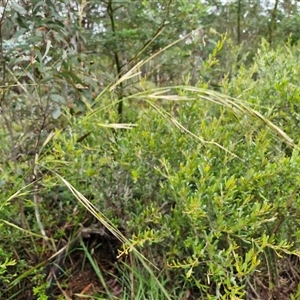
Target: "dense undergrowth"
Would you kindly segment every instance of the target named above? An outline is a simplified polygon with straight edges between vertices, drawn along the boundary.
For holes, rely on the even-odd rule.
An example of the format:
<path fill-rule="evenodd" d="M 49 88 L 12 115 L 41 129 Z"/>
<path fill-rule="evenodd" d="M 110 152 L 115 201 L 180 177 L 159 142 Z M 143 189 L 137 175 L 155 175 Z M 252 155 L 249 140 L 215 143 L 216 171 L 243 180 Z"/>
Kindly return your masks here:
<path fill-rule="evenodd" d="M 119 101 L 114 93 L 115 86 L 105 89 L 92 103 L 90 91 L 74 89 L 74 94 L 81 99 L 71 104 L 63 101 L 65 91 L 72 85 L 66 78 L 69 70 L 62 79 L 54 68 L 41 70 L 50 75 L 50 79 L 22 85 L 23 93 L 18 94 L 6 87 L 1 117 L 1 178 L 0 182 L 1 202 L 0 294 L 2 299 L 71 299 L 69 283 L 77 268 L 83 272 L 85 264 L 90 264 L 93 277 L 86 282 L 87 286 L 96 280 L 102 288 L 89 289 L 81 288 L 81 296 L 86 293 L 93 299 L 268 299 L 297 299 L 300 292 L 298 262 L 300 201 L 298 188 L 300 160 L 298 144 L 299 117 L 298 113 L 299 89 L 297 85 L 299 50 L 287 46 L 270 51 L 263 42 L 252 65 L 232 67 L 232 77 L 225 76 L 221 84 L 222 93 L 207 90 L 208 82 L 200 81 L 194 88 L 185 85 L 163 89 L 147 89 L 124 98 L 122 125 L 111 103 Z"/>

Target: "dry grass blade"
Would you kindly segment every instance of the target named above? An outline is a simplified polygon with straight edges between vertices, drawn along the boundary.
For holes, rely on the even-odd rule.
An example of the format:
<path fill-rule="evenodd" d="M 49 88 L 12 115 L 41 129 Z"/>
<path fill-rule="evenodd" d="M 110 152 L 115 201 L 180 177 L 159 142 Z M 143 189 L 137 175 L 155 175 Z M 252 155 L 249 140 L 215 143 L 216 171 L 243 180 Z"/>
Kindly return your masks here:
<path fill-rule="evenodd" d="M 24 233 L 26 234 L 40 238 L 44 238 L 43 236 L 30 231 L 23 228 L 15 224 L 5 220 L 1 219 L 0 222 L 1 224 L 1 222 L 9 226 L 19 230 Z M 53 239 L 49 239 L 53 242 L 55 241 Z"/>
<path fill-rule="evenodd" d="M 41 146 L 40 152 L 40 154 L 42 150 L 49 142 L 55 135 L 56 133 L 53 131 L 49 133 L 47 137 L 43 143 L 42 148 Z"/>
<path fill-rule="evenodd" d="M 275 132 L 277 133 L 277 135 L 281 137 L 289 146 L 293 147 L 297 147 L 292 138 L 291 138 L 280 128 L 263 116 L 262 114 L 255 110 L 251 109 L 247 108 L 249 107 L 244 107 L 244 109 L 248 111 L 251 114 L 260 119 L 269 127 Z"/>
<path fill-rule="evenodd" d="M 132 124 L 118 123 L 114 123 L 106 124 L 100 123 L 102 124 L 98 124 L 102 127 L 117 129 L 132 129 L 132 128 L 137 126 L 137 124 Z"/>
<path fill-rule="evenodd" d="M 103 226 L 104 226 L 119 240 L 123 243 L 127 243 L 129 242 L 118 229 L 115 228 L 111 223 L 105 216 L 105 215 L 100 212 L 95 206 L 70 184 L 68 181 L 58 174 L 54 172 L 56 175 L 66 186 L 72 193 L 79 202 L 97 219 L 101 222 Z"/>
<path fill-rule="evenodd" d="M 98 210 L 95 206 L 78 191 L 65 179 L 57 173 L 53 172 L 65 185 L 71 192 L 74 196 L 93 216 L 119 240 L 128 247 L 128 251 L 132 251 L 133 254 L 137 257 L 144 267 L 149 273 L 155 279 L 157 284 L 165 295 L 166 299 L 171 299 L 168 293 L 153 273 L 150 266 L 157 268 L 156 266 L 143 256 L 121 232 L 107 219 L 105 215 Z"/>
<path fill-rule="evenodd" d="M 192 33 L 193 32 L 191 32 L 186 35 L 178 39 L 172 43 L 161 49 L 149 57 L 146 60 L 142 60 L 137 63 L 127 72 L 123 75 L 113 84 L 109 87 L 109 91 L 111 92 L 112 91 L 119 85 L 123 82 L 129 79 L 139 75 L 142 73 L 139 71 L 141 67 L 150 61 L 154 58 L 173 46 L 189 37 Z M 96 98 L 99 99 L 100 95 Z M 103 95 L 103 92 L 100 94 Z"/>
<path fill-rule="evenodd" d="M 145 101 L 165 118 L 170 120 L 176 127 L 182 130 L 200 141 L 204 144 L 212 144 L 218 146 L 218 147 L 236 157 L 236 155 L 221 145 L 213 141 L 206 141 L 200 137 L 192 133 L 175 119 L 167 112 L 163 109 L 153 104 L 150 100 L 158 99 L 170 101 L 193 101 L 202 100 L 217 104 L 231 110 L 237 115 L 253 117 L 263 122 L 268 127 L 288 145 L 294 148 L 297 147 L 293 140 L 281 129 L 276 125 L 265 117 L 259 112 L 249 106 L 249 104 L 241 100 L 233 98 L 215 91 L 189 86 L 169 86 L 171 87 L 153 89 L 135 94 L 126 98 L 129 99 L 139 99 Z M 195 95 L 189 96 L 184 96 L 176 95 L 176 90 L 191 92 Z M 166 94 L 173 90 L 174 94 Z"/>
<path fill-rule="evenodd" d="M 21 191 L 28 187 L 30 184 L 28 185 L 23 188 L 19 190 L 9 197 L 6 201 L 7 203 L 20 196 L 23 196 L 28 194 L 25 192 L 21 193 Z"/>
<path fill-rule="evenodd" d="M 146 64 L 148 62 L 157 56 L 164 52 L 168 49 L 172 47 L 176 44 L 184 40 L 193 34 L 193 31 L 189 33 L 176 40 L 172 43 L 171 43 L 165 47 L 161 49 L 157 52 L 152 55 L 144 61 L 142 65 Z M 199 30 L 197 29 L 193 30 L 195 31 Z"/>
<path fill-rule="evenodd" d="M 148 102 L 151 107 L 152 107 L 158 112 L 165 118 L 170 120 L 177 128 L 181 130 L 198 140 L 204 145 L 207 144 L 211 144 L 216 146 L 235 157 L 243 161 L 242 159 L 235 154 L 216 142 L 212 141 L 207 141 L 200 137 L 201 136 L 196 135 L 190 131 L 180 123 L 167 112 L 162 110 L 150 102 Z"/>
<path fill-rule="evenodd" d="M 185 90 L 194 92 L 198 94 L 203 99 L 221 105 L 230 109 L 235 109 L 241 113 L 245 113 L 250 116 L 253 116 L 259 119 L 264 123 L 286 142 L 290 147 L 296 147 L 296 145 L 292 139 L 281 129 L 262 115 L 261 113 L 253 109 L 245 102 L 235 98 L 232 98 L 226 95 L 213 91 L 211 91 L 195 87 L 188 87 L 185 86 L 181 87 L 177 87 Z"/>
<path fill-rule="evenodd" d="M 119 85 L 123 82 L 136 76 L 140 75 L 141 73 L 142 72 L 138 71 L 139 69 L 144 63 L 142 60 L 135 65 L 127 72 L 123 75 L 122 74 L 121 78 L 116 81 L 109 89 L 110 93 L 111 92 Z"/>

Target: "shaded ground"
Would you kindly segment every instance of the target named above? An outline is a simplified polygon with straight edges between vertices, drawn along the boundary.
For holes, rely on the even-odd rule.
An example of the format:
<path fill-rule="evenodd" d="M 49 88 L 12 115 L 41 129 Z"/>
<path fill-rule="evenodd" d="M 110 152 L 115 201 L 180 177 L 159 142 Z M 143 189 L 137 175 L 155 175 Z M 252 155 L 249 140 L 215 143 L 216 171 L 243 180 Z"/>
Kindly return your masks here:
<path fill-rule="evenodd" d="M 297 291 L 298 285 L 300 282 L 300 262 L 298 257 L 294 256 L 288 256 L 278 260 L 278 261 L 276 266 L 272 266 L 272 270 L 267 270 L 263 273 L 257 274 L 253 277 L 252 282 L 248 282 L 247 299 L 254 300 L 291 300 L 291 295 L 295 295 Z M 298 294 L 298 298 L 294 299 L 300 299 Z"/>
<path fill-rule="evenodd" d="M 50 298 L 48 299 L 56 299 L 58 295 L 64 295 L 66 299 L 83 299 L 88 295 L 94 295 L 105 294 L 109 291 L 112 295 L 117 296 L 122 293 L 122 287 L 118 284 L 118 280 L 116 264 L 117 250 L 120 246 L 120 242 L 102 226 L 98 226 L 82 227 L 78 232 L 75 237 L 69 244 L 61 257 L 57 258 L 49 269 L 47 279 L 52 283 L 47 292 Z"/>
<path fill-rule="evenodd" d="M 122 297 L 123 289 L 118 279 L 120 275 L 117 266 L 117 250 L 121 246 L 118 240 L 104 228 L 99 225 L 98 226 L 84 227 L 80 228 L 74 237 L 67 242 L 61 238 L 58 244 L 57 254 L 55 258 L 44 267 L 46 281 L 49 286 L 46 292 L 49 300 L 56 300 L 59 296 L 69 300 L 90 299 L 94 296 L 103 295 L 104 298 L 109 293 L 117 298 Z M 272 266 L 272 271 L 267 269 L 261 272 L 256 272 L 254 276 L 247 282 L 246 300 L 290 300 L 292 294 L 295 295 L 300 279 L 300 267 L 299 258 L 294 256 L 287 256 L 278 261 L 276 266 Z M 23 300 L 35 300 L 38 298 L 33 295 L 33 283 L 25 279 L 26 283 L 23 283 L 23 292 L 10 299 Z M 179 300 L 186 300 L 201 299 L 197 292 L 187 290 L 184 297 Z M 51 252 L 49 256 L 54 255 Z M 7 295 L 7 298 L 12 295 Z"/>
<path fill-rule="evenodd" d="M 43 281 L 47 283 L 46 294 L 50 300 L 54 300 L 61 296 L 68 300 L 87 299 L 88 294 L 90 296 L 110 293 L 115 296 L 122 294 L 122 288 L 118 282 L 117 259 L 117 250 L 121 246 L 120 242 L 101 225 L 96 226 L 80 227 L 74 237 L 67 240 L 63 238 L 57 243 L 57 253 L 46 252 L 41 260 L 49 262 L 37 271 L 42 274 Z M 34 300 L 39 298 L 33 294 L 33 287 L 37 285 L 25 278 L 19 285 L 20 293 L 16 292 L 12 297 L 12 290 L 3 295 L 8 299 L 25 300 Z M 41 262 L 33 262 L 32 265 L 36 265 Z M 32 256 L 27 258 L 32 261 Z M 48 259 L 53 256 L 53 259 Z"/>

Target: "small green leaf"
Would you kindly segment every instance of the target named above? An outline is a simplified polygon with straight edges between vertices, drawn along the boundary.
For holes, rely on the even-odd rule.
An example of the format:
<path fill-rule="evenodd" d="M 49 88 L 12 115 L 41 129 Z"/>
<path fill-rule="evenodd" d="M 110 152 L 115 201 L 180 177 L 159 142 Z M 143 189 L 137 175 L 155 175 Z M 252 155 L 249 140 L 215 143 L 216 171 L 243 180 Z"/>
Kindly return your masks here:
<path fill-rule="evenodd" d="M 132 176 L 132 180 L 133 178 L 134 183 L 136 183 L 139 177 L 138 171 L 136 170 L 132 170 L 131 174 Z"/>
<path fill-rule="evenodd" d="M 57 103 L 66 105 L 66 101 L 65 98 L 58 94 L 52 94 L 48 97 L 50 97 L 50 99 Z"/>
<path fill-rule="evenodd" d="M 192 277 L 191 276 L 193 271 L 193 267 L 191 267 L 187 273 L 186 276 L 188 278 Z"/>
<path fill-rule="evenodd" d="M 12 8 L 20 14 L 23 15 L 27 14 L 27 13 L 26 9 L 19 4 L 15 1 L 12 1 L 11 4 Z"/>
<path fill-rule="evenodd" d="M 52 115 L 53 119 L 58 119 L 61 115 L 61 111 L 59 107 L 57 107 L 52 111 Z"/>

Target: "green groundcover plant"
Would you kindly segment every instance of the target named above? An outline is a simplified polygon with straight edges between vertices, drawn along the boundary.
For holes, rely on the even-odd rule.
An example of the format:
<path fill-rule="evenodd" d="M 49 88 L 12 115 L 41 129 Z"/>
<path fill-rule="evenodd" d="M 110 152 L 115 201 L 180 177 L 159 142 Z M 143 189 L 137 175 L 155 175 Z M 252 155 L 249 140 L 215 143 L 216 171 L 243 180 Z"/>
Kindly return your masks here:
<path fill-rule="evenodd" d="M 185 85 L 162 88 L 144 88 L 141 80 L 141 90 L 123 98 L 123 123 L 118 123 L 119 119 L 114 107 L 121 100 L 113 93 L 120 83 L 129 81 L 136 74 L 139 64 L 100 93 L 93 103 L 84 100 L 77 115 L 66 104 L 45 112 L 39 109 L 43 99 L 47 102 L 47 91 L 40 89 L 40 85 L 31 86 L 16 108 L 13 122 L 1 128 L 1 157 L 8 157 L 1 166 L 3 173 L 1 181 L 1 228 L 0 239 L 7 242 L 1 246 L 0 274 L 5 292 L 10 297 L 20 289 L 26 289 L 26 280 L 32 279 L 34 293 L 41 299 L 47 299 L 48 284 L 43 263 L 58 252 L 56 241 L 66 236 L 65 228 L 70 227 L 74 234 L 83 220 L 91 214 L 122 242 L 118 254 L 121 272 L 118 280 L 125 286 L 123 297 L 130 299 L 145 299 L 145 295 L 151 299 L 177 299 L 191 294 L 200 299 L 254 299 L 268 290 L 270 296 L 286 270 L 284 259 L 292 260 L 298 257 L 299 233 L 299 155 L 297 125 L 297 94 L 298 52 L 292 48 L 267 49 L 263 43 L 252 66 L 240 66 L 235 76 L 222 82 L 223 93 L 208 90 L 206 82 L 200 81 L 194 86 Z M 37 122 L 26 108 L 32 99 L 36 100 L 34 108 L 47 126 L 37 127 Z M 87 249 L 82 245 L 85 258 L 91 262 L 97 278 L 101 281 L 102 276 Z M 208 60 L 207 67 L 213 67 L 217 62 L 216 58 L 225 40 L 216 45 L 216 50 Z M 59 101 L 58 92 L 61 82 L 60 78 L 51 82 L 54 98 Z M 24 145 L 23 156 L 10 151 Z M 24 134 L 20 128 L 22 124 L 28 126 Z M 297 287 L 289 293 L 296 295 Z M 39 131 L 37 140 L 34 129 Z M 55 69 L 50 75 L 57 76 Z"/>

